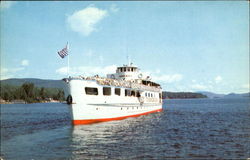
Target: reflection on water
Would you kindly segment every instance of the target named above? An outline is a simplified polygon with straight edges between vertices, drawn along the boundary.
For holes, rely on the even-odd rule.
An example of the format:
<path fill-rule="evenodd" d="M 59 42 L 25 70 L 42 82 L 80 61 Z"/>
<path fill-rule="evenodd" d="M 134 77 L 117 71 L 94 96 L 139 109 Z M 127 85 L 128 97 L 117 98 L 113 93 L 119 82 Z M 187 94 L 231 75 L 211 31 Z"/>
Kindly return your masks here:
<path fill-rule="evenodd" d="M 152 139 L 150 132 L 154 132 L 153 131 L 152 127 L 157 124 L 160 119 L 161 113 L 157 113 L 146 116 L 143 116 L 135 118 L 129 118 L 124 120 L 118 121 L 112 121 L 103 123 L 99 123 L 90 125 L 74 126 L 72 132 L 72 148 L 74 148 L 73 154 L 73 158 L 77 159 L 82 157 L 89 158 L 94 157 L 98 159 L 103 158 L 114 159 L 118 158 L 124 159 L 131 158 L 135 158 L 139 155 L 145 155 L 142 157 L 147 157 L 147 153 L 144 152 L 146 148 L 145 148 L 144 144 L 148 145 Z M 130 153 L 137 152 L 134 154 Z"/>

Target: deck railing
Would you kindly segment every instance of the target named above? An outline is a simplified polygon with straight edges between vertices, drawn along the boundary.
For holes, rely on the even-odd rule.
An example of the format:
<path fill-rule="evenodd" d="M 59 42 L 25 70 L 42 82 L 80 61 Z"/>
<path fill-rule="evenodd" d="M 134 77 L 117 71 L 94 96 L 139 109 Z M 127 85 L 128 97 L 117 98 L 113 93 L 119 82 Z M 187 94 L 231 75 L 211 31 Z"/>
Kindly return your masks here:
<path fill-rule="evenodd" d="M 69 79 L 79 79 L 90 80 L 94 80 L 100 85 L 114 86 L 119 87 L 130 88 L 140 90 L 146 90 L 156 92 L 160 92 L 161 88 L 160 86 L 149 86 L 139 83 L 132 81 L 120 80 L 107 78 L 101 77 L 84 77 L 80 76 L 78 77 L 72 77 Z"/>

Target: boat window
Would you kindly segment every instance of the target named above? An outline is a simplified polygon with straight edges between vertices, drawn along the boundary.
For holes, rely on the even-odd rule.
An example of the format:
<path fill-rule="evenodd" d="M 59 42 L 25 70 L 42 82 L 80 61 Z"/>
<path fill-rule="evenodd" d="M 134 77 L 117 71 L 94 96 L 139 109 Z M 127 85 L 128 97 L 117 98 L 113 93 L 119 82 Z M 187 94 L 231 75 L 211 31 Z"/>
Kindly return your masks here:
<path fill-rule="evenodd" d="M 129 72 L 131 68 L 128 68 L 128 70 Z"/>
<path fill-rule="evenodd" d="M 159 93 L 159 97 L 161 100 L 162 96 L 162 95 L 163 94 Z"/>
<path fill-rule="evenodd" d="M 122 89 L 118 88 L 115 88 L 115 95 L 121 96 L 120 95 L 120 90 Z"/>
<path fill-rule="evenodd" d="M 131 96 L 131 91 L 129 89 L 125 89 L 125 96 Z"/>
<path fill-rule="evenodd" d="M 135 91 L 131 91 L 131 96 L 135 96 Z"/>
<path fill-rule="evenodd" d="M 134 70 L 134 68 L 131 68 L 132 73 Z"/>
<path fill-rule="evenodd" d="M 136 91 L 136 97 L 140 97 L 140 92 L 138 91 Z"/>
<path fill-rule="evenodd" d="M 153 94 L 151 92 L 151 97 L 153 97 Z"/>
<path fill-rule="evenodd" d="M 88 95 L 98 95 L 98 89 L 97 88 L 85 87 L 85 93 Z"/>
<path fill-rule="evenodd" d="M 107 95 L 110 96 L 111 94 L 111 88 L 109 87 L 103 87 L 103 95 Z"/>

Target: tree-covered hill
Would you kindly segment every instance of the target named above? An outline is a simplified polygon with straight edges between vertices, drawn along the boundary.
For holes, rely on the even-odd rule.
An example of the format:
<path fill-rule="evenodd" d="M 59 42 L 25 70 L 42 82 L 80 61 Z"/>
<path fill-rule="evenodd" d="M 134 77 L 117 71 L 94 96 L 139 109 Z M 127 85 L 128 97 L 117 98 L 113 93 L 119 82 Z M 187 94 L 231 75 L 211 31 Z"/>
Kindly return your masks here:
<path fill-rule="evenodd" d="M 27 103 L 33 103 L 40 102 L 44 102 L 53 100 L 62 101 L 64 100 L 64 93 L 62 89 L 58 88 L 48 88 L 40 87 L 42 88 L 37 87 L 32 83 L 25 83 L 20 86 L 14 86 L 7 84 L 1 85 L 0 88 L 0 99 L 5 101 L 6 102 L 10 102 L 18 100 L 21 100 Z"/>
<path fill-rule="evenodd" d="M 46 80 L 30 78 L 26 78 L 24 79 L 13 79 L 1 80 L 0 91 L 0 98 L 8 102 L 10 102 L 14 100 L 22 100 L 28 103 L 41 102 L 51 100 L 56 100 L 63 101 L 64 99 L 64 94 L 63 89 L 64 85 L 62 80 Z"/>
<path fill-rule="evenodd" d="M 5 85 L 7 84 L 13 86 L 20 86 L 24 84 L 25 83 L 33 83 L 36 87 L 53 88 L 61 88 L 61 90 L 64 86 L 63 81 L 61 80 L 47 80 L 32 78 L 25 78 L 21 79 L 13 78 L 11 79 L 1 80 L 1 85 Z"/>

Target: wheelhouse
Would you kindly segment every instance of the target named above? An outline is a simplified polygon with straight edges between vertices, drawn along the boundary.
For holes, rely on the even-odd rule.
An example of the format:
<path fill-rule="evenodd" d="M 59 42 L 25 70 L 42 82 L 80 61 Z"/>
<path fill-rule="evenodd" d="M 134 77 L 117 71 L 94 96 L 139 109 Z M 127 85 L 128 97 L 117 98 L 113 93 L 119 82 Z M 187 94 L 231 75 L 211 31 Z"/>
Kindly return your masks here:
<path fill-rule="evenodd" d="M 116 71 L 116 73 L 130 72 L 138 72 L 138 68 L 133 66 L 124 66 L 122 67 L 118 67 Z"/>

